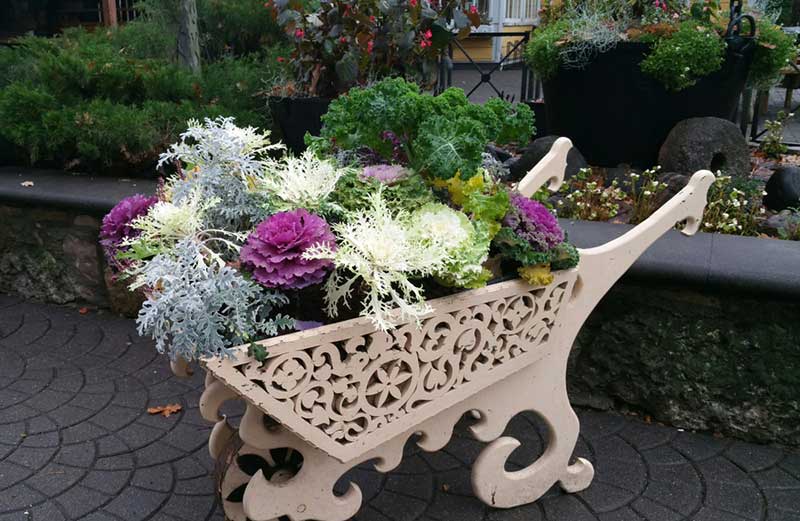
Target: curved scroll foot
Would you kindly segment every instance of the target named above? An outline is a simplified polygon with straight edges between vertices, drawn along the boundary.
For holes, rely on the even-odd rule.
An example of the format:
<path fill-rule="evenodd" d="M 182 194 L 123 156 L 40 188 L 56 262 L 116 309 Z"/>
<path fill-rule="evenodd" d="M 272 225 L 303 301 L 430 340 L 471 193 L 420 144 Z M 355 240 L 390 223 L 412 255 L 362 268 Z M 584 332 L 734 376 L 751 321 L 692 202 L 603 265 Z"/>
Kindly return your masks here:
<path fill-rule="evenodd" d="M 559 480 L 559 484 L 563 490 L 569 493 L 579 492 L 585 489 L 590 485 L 594 475 L 594 469 L 592 464 L 587 460 L 583 458 L 578 458 L 575 462 L 567 467 L 566 471 L 566 475 Z"/>

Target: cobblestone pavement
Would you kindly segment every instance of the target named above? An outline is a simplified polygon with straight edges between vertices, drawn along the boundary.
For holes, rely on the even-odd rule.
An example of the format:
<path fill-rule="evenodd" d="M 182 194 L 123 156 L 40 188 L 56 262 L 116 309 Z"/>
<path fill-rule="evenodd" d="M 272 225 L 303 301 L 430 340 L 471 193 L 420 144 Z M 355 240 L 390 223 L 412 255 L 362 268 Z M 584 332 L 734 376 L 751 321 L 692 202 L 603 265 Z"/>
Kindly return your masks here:
<path fill-rule="evenodd" d="M 200 375 L 188 381 L 176 380 L 149 344 L 136 336 L 132 321 L 57 307 L 25 303 L 0 295 L 0 521 L 223 520 L 214 498 L 211 461 L 205 447 L 209 428 L 198 414 Z M 411 449 L 399 469 L 385 476 L 361 467 L 351 473 L 364 492 L 365 503 L 357 518 L 362 521 L 513 521 L 584 521 L 681 521 L 800 521 L 800 455 L 781 450 L 683 432 L 611 414 L 581 412 L 582 434 L 577 453 L 590 459 L 597 469 L 594 483 L 584 492 L 568 496 L 554 490 L 534 504 L 505 511 L 490 509 L 471 496 L 468 466 L 482 445 L 463 435 L 456 435 L 444 451 L 430 454 Z M 542 449 L 542 430 L 531 416 L 519 416 L 508 428 L 524 444 L 511 458 L 515 467 L 531 462 Z M 146 414 L 146 407 L 180 402 L 184 410 L 168 418 Z"/>

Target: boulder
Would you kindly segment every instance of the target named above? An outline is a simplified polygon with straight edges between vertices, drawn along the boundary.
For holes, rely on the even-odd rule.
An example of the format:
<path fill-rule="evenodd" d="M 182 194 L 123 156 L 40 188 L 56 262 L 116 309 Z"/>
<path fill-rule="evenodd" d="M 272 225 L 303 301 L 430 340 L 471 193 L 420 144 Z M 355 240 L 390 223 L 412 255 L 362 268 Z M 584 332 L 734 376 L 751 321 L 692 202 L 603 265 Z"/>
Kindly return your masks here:
<path fill-rule="evenodd" d="M 783 235 L 790 237 L 800 236 L 800 214 L 795 213 L 787 209 L 773 215 L 762 222 L 759 227 L 760 231 L 769 235 L 779 237 Z"/>
<path fill-rule="evenodd" d="M 501 162 L 504 162 L 512 158 L 512 154 L 508 151 L 500 147 L 490 144 L 486 146 L 486 152 L 490 154 L 497 160 Z"/>
<path fill-rule="evenodd" d="M 712 117 L 689 118 L 680 122 L 671 130 L 659 153 L 659 163 L 664 170 L 690 175 L 699 170 L 721 171 L 726 175 L 744 177 L 751 172 L 749 151 L 746 140 L 736 124 L 724 119 Z"/>
<path fill-rule="evenodd" d="M 510 171 L 509 180 L 515 182 L 523 178 L 527 172 L 537 164 L 550 150 L 554 142 L 560 136 L 547 136 L 536 139 L 524 148 L 521 155 L 517 158 L 512 158 L 505 163 L 508 167 Z M 585 159 L 578 149 L 573 146 L 570 150 L 567 156 L 567 165 L 565 176 L 568 179 L 576 174 L 581 169 L 589 166 Z"/>
<path fill-rule="evenodd" d="M 766 193 L 763 199 L 764 205 L 771 210 L 776 211 L 780 211 L 789 208 L 800 208 L 800 168 L 793 166 L 784 166 L 777 169 L 768 180 L 765 187 Z"/>

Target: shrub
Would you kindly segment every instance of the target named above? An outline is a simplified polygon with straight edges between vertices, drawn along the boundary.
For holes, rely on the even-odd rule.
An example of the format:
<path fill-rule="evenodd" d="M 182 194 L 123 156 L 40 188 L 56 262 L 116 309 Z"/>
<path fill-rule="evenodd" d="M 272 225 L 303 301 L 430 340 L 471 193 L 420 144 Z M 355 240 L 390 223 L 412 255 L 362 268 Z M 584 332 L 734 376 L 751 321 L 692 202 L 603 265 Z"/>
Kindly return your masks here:
<path fill-rule="evenodd" d="M 758 39 L 756 50 L 749 71 L 748 83 L 758 88 L 768 88 L 778 82 L 780 70 L 797 57 L 797 50 L 794 44 L 794 39 L 791 35 L 785 34 L 779 26 L 764 21 L 756 27 Z"/>
<path fill-rule="evenodd" d="M 568 33 L 566 20 L 557 20 L 556 22 L 537 28 L 525 50 L 525 58 L 542 78 L 546 79 L 553 76 L 558 70 L 560 63 L 560 56 L 561 48 Z"/>
<path fill-rule="evenodd" d="M 51 39 L 28 37 L 21 39 L 19 48 L 0 51 L 0 102 L 0 135 L 23 151 L 31 163 L 50 161 L 56 166 L 114 172 L 122 175 L 144 171 L 152 167 L 159 151 L 185 129 L 187 119 L 224 114 L 235 117 L 243 125 L 268 125 L 269 118 L 263 102 L 257 95 L 263 87 L 263 83 L 280 65 L 269 52 L 255 53 L 239 58 L 229 56 L 205 66 L 203 76 L 197 77 L 165 59 L 134 57 L 129 47 L 119 47 L 118 35 L 128 29 L 124 26 L 118 31 L 88 33 L 81 29 L 70 29 L 61 36 Z"/>
<path fill-rule="evenodd" d="M 649 55 L 641 63 L 642 71 L 658 80 L 669 90 L 678 91 L 694 85 L 699 79 L 720 69 L 724 60 L 726 44 L 712 28 L 690 20 L 682 23 L 674 33 L 657 41 Z"/>

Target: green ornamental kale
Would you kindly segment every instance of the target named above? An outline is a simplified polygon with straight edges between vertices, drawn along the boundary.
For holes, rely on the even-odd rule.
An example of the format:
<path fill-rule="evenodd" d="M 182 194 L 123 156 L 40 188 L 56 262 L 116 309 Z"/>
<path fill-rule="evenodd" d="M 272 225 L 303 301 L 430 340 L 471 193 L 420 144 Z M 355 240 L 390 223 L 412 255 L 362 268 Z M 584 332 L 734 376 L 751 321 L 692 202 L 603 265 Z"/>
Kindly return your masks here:
<path fill-rule="evenodd" d="M 324 125 L 319 139 L 307 135 L 307 142 L 319 153 L 368 150 L 387 161 L 398 161 L 398 144 L 409 165 L 433 177 L 448 179 L 460 171 L 465 178 L 474 175 L 481 163 L 481 154 L 488 143 L 526 143 L 534 131 L 534 117 L 530 108 L 523 104 L 513 105 L 501 99 L 493 99 L 483 105 L 470 103 L 462 89 L 451 88 L 436 96 L 421 94 L 417 86 L 402 79 L 394 78 L 384 80 L 366 88 L 355 88 L 332 102 L 328 112 L 323 118 Z"/>

